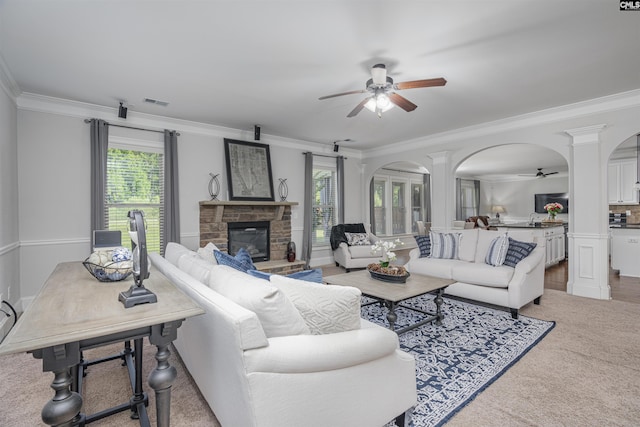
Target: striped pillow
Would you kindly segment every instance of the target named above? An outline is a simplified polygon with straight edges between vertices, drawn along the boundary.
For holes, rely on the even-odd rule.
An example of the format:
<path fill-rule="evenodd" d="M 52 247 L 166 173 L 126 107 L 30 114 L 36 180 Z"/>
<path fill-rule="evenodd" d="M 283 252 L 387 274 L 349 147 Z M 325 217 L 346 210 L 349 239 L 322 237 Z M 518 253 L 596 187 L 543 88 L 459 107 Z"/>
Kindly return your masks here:
<path fill-rule="evenodd" d="M 430 258 L 447 259 L 458 259 L 458 253 L 461 237 L 461 233 L 446 233 L 430 232 L 431 252 Z"/>
<path fill-rule="evenodd" d="M 509 238 L 509 245 L 506 258 L 505 259 L 504 265 L 512 267 L 516 267 L 519 262 L 525 258 L 533 251 L 537 244 L 536 243 L 519 241 Z"/>
<path fill-rule="evenodd" d="M 493 239 L 489 246 L 487 253 L 485 257 L 485 263 L 494 266 L 501 266 L 504 262 L 508 251 L 509 245 L 509 240 L 506 235 L 502 235 L 497 237 Z"/>
<path fill-rule="evenodd" d="M 418 247 L 420 251 L 420 255 L 419 258 L 429 257 L 431 252 L 431 248 L 430 237 L 428 236 L 417 235 L 415 236 L 414 236 Z"/>

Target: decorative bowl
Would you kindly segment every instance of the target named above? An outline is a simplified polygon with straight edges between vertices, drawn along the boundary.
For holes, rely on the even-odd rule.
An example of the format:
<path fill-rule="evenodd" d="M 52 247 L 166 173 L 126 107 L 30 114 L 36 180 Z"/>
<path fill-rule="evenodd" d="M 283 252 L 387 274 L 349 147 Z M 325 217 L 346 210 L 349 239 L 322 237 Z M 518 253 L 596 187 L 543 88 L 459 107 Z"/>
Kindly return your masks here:
<path fill-rule="evenodd" d="M 372 278 L 374 279 L 391 283 L 406 283 L 407 278 L 410 277 L 410 273 L 403 267 L 387 267 L 383 268 L 378 264 L 370 264 L 367 268 Z"/>
<path fill-rule="evenodd" d="M 114 282 L 126 279 L 133 271 L 130 261 L 118 262 L 120 263 L 115 262 L 104 265 L 99 265 L 89 261 L 88 259 L 83 262 L 84 267 L 98 280 L 102 282 Z"/>

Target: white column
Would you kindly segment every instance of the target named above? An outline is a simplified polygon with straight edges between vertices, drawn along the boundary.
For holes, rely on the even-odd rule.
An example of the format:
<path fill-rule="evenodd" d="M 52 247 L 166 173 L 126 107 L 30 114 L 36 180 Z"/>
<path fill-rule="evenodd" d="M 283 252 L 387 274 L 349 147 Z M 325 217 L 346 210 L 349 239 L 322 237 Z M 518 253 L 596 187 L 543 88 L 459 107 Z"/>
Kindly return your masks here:
<path fill-rule="evenodd" d="M 432 215 L 432 228 L 436 230 L 448 229 L 452 226 L 452 222 L 455 217 L 454 208 L 454 185 L 455 181 L 450 171 L 451 165 L 450 152 L 445 151 L 443 152 L 431 153 L 427 155 L 432 159 L 431 183 L 432 195 L 431 193 Z"/>
<path fill-rule="evenodd" d="M 610 299 L 610 288 L 608 282 L 608 238 L 606 212 L 607 198 L 605 184 L 606 169 L 607 162 L 602 159 L 600 148 L 600 132 L 606 125 L 595 125 L 566 131 L 573 139 L 571 147 L 570 174 L 569 249 L 569 271 L 567 289 L 568 293 L 579 296 L 601 299 Z"/>

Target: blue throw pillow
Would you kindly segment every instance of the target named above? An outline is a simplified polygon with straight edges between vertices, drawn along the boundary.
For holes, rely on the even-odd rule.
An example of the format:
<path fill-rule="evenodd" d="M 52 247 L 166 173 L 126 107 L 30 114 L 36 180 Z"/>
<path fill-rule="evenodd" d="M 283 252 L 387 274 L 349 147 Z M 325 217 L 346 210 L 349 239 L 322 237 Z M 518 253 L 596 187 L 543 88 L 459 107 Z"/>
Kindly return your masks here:
<path fill-rule="evenodd" d="M 429 257 L 431 252 L 431 245 L 430 236 L 417 235 L 415 236 L 414 236 L 418 247 L 420 251 L 420 258 Z"/>
<path fill-rule="evenodd" d="M 537 244 L 532 242 L 523 242 L 515 240 L 509 237 L 509 245 L 505 259 L 504 264 L 502 264 L 506 266 L 515 267 L 521 260 L 525 258 L 533 251 Z"/>
<path fill-rule="evenodd" d="M 322 270 L 318 268 L 319 269 L 306 270 L 289 274 L 285 277 L 307 281 L 309 282 L 322 283 Z M 270 280 L 271 273 L 264 272 L 259 270 L 250 270 L 246 272 L 255 277 L 267 280 Z"/>
<path fill-rule="evenodd" d="M 255 270 L 256 268 L 252 261 L 250 254 L 244 248 L 240 248 L 235 256 L 235 257 L 223 252 L 218 250 L 214 250 L 214 255 L 219 265 L 225 265 L 246 273 L 251 270 Z"/>

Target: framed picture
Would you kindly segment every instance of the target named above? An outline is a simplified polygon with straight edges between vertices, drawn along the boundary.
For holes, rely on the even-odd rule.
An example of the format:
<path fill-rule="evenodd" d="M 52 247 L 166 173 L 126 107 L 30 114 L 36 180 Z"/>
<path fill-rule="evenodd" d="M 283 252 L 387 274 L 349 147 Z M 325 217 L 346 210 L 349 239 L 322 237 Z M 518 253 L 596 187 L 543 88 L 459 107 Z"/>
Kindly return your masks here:
<path fill-rule="evenodd" d="M 265 144 L 235 140 L 224 138 L 228 188 L 229 186 L 229 200 L 274 201 L 273 183 L 270 156 L 269 146 Z"/>

